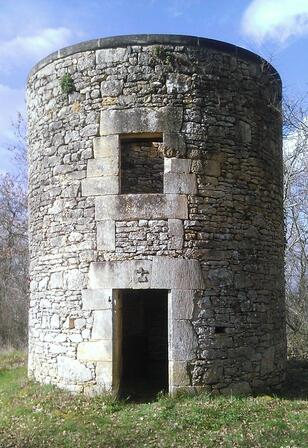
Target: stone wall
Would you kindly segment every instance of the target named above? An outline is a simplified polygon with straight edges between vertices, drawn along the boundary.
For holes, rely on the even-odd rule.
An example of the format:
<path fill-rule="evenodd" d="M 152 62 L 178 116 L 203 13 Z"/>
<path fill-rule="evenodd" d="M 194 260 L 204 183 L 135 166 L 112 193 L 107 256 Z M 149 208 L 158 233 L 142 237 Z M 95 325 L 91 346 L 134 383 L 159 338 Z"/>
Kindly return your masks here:
<path fill-rule="evenodd" d="M 112 316 L 116 309 L 116 290 L 128 288 L 154 288 L 170 290 L 168 319 L 170 331 L 169 354 L 169 391 L 205 389 L 224 393 L 249 392 L 278 385 L 283 381 L 286 351 L 284 305 L 281 121 L 280 103 L 281 87 L 279 77 L 273 68 L 261 58 L 234 46 L 205 39 L 172 36 L 129 36 L 89 42 L 62 50 L 45 59 L 32 70 L 28 84 L 29 148 L 30 271 L 31 289 L 29 356 L 29 374 L 41 382 L 52 383 L 75 392 L 95 393 L 116 388 L 113 370 L 115 359 Z M 164 164 L 163 191 L 158 194 L 120 194 L 120 137 L 129 133 L 163 135 L 162 151 Z M 61 91 L 60 80 L 66 72 L 72 77 L 76 90 L 68 95 Z"/>

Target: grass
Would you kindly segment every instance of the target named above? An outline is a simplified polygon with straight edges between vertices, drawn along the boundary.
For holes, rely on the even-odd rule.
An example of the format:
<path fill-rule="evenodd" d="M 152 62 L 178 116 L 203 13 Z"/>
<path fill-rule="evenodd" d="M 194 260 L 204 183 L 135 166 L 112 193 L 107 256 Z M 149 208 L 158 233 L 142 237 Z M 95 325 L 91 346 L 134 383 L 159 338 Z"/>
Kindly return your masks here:
<path fill-rule="evenodd" d="M 301 365 L 297 371 L 293 362 L 291 375 L 297 374 L 295 386 L 290 376 L 287 389 L 279 397 L 269 396 L 261 396 L 253 398 L 214 397 L 204 394 L 193 397 L 184 395 L 176 398 L 162 396 L 153 402 L 140 404 L 116 400 L 109 397 L 88 398 L 81 396 L 73 396 L 50 386 L 40 386 L 26 379 L 25 354 L 18 352 L 0 353 L 0 448 L 81 448 L 178 447 L 182 448 L 251 447 L 296 448 L 308 446 L 308 406 L 306 401 L 308 388 L 307 379 L 305 384 L 305 372 L 307 375 L 307 365 Z M 301 380 L 300 398 L 296 387 Z"/>

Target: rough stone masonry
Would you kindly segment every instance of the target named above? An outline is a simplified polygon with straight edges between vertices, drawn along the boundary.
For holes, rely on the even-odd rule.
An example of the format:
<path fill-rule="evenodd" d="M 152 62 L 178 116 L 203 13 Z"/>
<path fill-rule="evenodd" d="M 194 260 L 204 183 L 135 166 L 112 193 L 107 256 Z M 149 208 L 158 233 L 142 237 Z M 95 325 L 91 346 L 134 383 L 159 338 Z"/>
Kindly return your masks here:
<path fill-rule="evenodd" d="M 229 44 L 198 37 L 159 35 L 137 35 L 93 40 L 69 47 L 52 54 L 36 65 L 30 73 L 28 84 L 30 251 L 31 298 L 29 332 L 29 375 L 42 383 L 51 383 L 74 392 L 88 393 L 118 392 L 121 382 L 121 348 L 120 295 L 125 290 L 166 290 L 168 295 L 168 392 L 206 390 L 218 393 L 250 393 L 278 386 L 283 382 L 286 354 L 284 301 L 281 121 L 281 81 L 275 69 L 258 55 Z M 64 75 L 69 78 L 74 87 L 67 92 L 61 85 Z"/>

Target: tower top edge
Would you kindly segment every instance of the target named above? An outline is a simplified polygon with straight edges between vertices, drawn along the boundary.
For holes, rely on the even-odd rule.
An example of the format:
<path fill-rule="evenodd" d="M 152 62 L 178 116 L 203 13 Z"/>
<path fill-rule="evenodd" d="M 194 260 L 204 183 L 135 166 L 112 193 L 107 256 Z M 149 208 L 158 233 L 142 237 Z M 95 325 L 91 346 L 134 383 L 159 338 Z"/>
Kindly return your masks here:
<path fill-rule="evenodd" d="M 28 78 L 47 65 L 57 60 L 82 52 L 94 50 L 118 48 L 132 46 L 148 46 L 153 45 L 176 46 L 182 46 L 213 49 L 239 58 L 257 63 L 265 63 L 268 69 L 275 77 L 280 82 L 280 76 L 276 69 L 266 60 L 254 52 L 227 42 L 201 37 L 186 35 L 164 34 L 137 34 L 135 35 L 123 35 L 99 38 L 85 41 L 60 49 L 46 56 L 33 66 L 29 74 Z"/>

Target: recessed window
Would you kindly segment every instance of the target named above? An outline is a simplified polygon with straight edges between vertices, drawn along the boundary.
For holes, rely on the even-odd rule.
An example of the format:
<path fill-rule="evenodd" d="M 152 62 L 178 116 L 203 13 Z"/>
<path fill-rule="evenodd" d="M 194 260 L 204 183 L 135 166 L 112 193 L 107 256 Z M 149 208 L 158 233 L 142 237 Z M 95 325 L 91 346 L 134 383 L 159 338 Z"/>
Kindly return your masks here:
<path fill-rule="evenodd" d="M 161 149 L 162 139 L 162 134 L 130 134 L 121 136 L 121 194 L 154 193 L 163 193 L 163 179 L 164 161 Z"/>
<path fill-rule="evenodd" d="M 214 332 L 215 330 L 215 334 L 222 334 L 226 332 L 226 327 L 220 326 L 216 326 Z"/>

